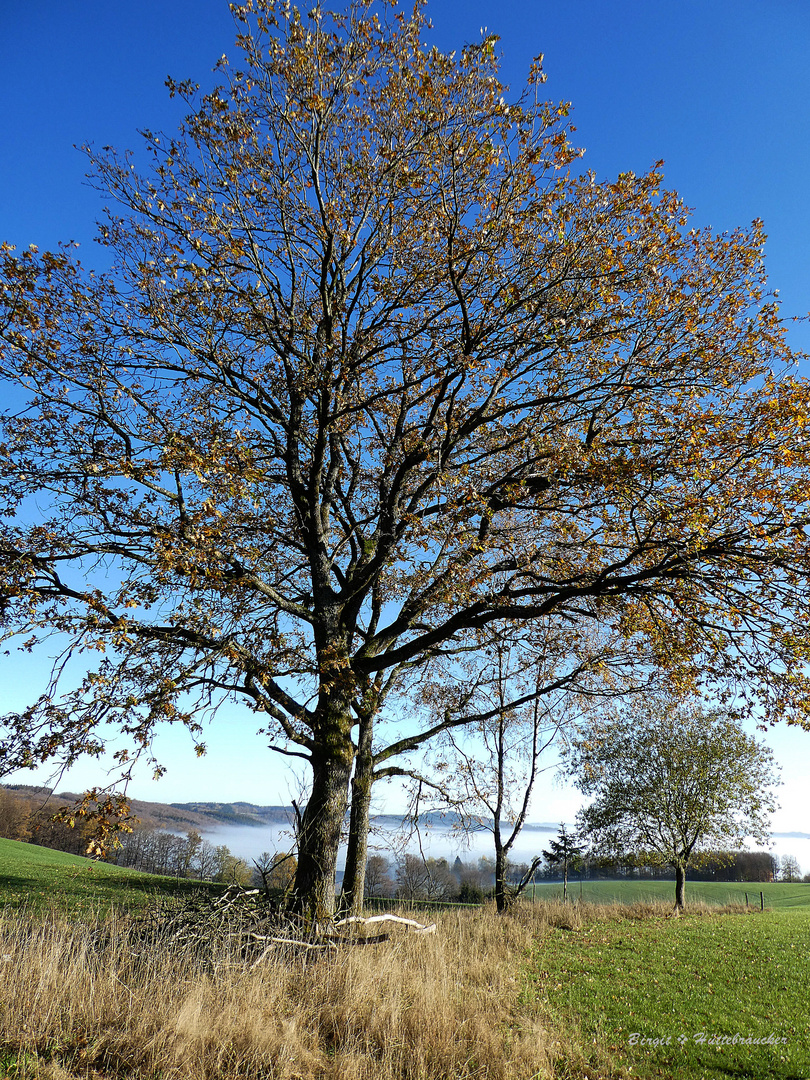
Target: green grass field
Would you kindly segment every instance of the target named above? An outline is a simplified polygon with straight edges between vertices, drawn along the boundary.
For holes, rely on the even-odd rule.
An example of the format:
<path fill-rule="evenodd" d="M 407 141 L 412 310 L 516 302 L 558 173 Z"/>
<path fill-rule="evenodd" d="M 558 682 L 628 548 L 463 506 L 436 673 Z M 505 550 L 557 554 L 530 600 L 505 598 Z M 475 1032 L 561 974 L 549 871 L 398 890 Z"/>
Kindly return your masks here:
<path fill-rule="evenodd" d="M 110 905 L 141 906 L 157 894 L 186 893 L 193 890 L 217 888 L 206 883 L 139 873 L 109 864 L 34 845 L 0 838 L 0 910 L 18 908 L 23 905 L 37 909 L 53 907 L 68 911 L 87 909 L 106 910 Z"/>
<path fill-rule="evenodd" d="M 759 907 L 762 891 L 766 908 L 781 908 L 810 906 L 810 883 L 782 883 L 692 882 L 686 881 L 686 905 L 693 901 L 719 905 L 744 904 L 747 892 L 749 906 Z M 581 891 L 579 880 L 569 881 L 568 892 L 569 900 L 595 904 L 628 904 L 651 901 L 674 902 L 675 881 L 637 881 L 613 880 L 583 881 Z M 536 900 L 560 900 L 562 896 L 562 884 L 558 882 L 544 882 L 533 887 Z M 532 900 L 532 885 L 525 896 Z"/>
<path fill-rule="evenodd" d="M 535 946 L 530 966 L 529 984 L 547 1005 L 553 1024 L 569 1032 L 572 1041 L 560 1065 L 559 1076 L 606 1075 L 709 1080 L 782 1078 L 788 1080 L 810 1077 L 810 1011 L 807 998 L 810 910 L 801 906 L 746 914 L 687 914 L 678 919 L 605 917 L 584 921 L 579 929 L 554 929 Z"/>

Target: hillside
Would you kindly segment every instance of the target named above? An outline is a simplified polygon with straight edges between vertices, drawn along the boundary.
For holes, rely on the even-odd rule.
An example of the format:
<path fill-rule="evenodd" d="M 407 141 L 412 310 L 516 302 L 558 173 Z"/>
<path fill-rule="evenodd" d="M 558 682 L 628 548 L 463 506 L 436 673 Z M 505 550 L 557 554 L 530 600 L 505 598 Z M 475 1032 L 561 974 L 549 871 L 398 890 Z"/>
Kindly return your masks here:
<path fill-rule="evenodd" d="M 32 844 L 0 838 L 0 909 L 26 907 L 97 911 L 113 905 L 141 906 L 159 894 L 173 894 L 220 888 L 204 882 L 163 877 L 134 871 L 107 863 Z"/>
<path fill-rule="evenodd" d="M 163 829 L 175 832 L 185 832 L 192 829 L 204 831 L 218 824 L 239 825 L 259 827 L 275 823 L 288 823 L 291 811 L 289 807 L 275 806 L 260 806 L 244 802 L 231 803 L 198 801 L 185 803 L 164 803 L 133 799 L 127 800 L 132 814 L 143 828 Z M 54 792 L 51 788 L 17 784 L 13 785 L 0 785 L 0 789 L 10 792 L 34 805 L 57 809 L 62 804 L 79 802 L 81 794 L 70 791 Z"/>
<path fill-rule="evenodd" d="M 133 799 L 128 800 L 131 811 L 142 827 L 182 832 L 194 829 L 205 831 L 219 825 L 254 827 L 258 828 L 276 824 L 287 825 L 291 823 L 293 812 L 290 806 L 254 804 L 246 801 L 226 802 L 201 800 L 185 802 L 163 803 Z M 54 792 L 51 788 L 16 784 L 12 785 L 0 785 L 0 790 L 7 790 L 29 801 L 58 808 L 56 804 L 75 803 L 81 799 L 81 794 L 69 791 Z M 460 816 L 452 812 L 429 811 L 419 815 L 421 825 L 450 829 L 460 824 Z M 404 819 L 402 814 L 378 814 L 372 819 L 375 824 L 395 829 L 402 827 Z M 555 831 L 559 826 L 546 823 L 528 823 L 523 827 L 528 830 Z"/>
<path fill-rule="evenodd" d="M 194 816 L 210 826 L 212 822 L 224 824 L 259 827 L 271 824 L 288 824 L 291 818 L 292 810 L 289 806 L 272 806 L 260 805 L 244 802 L 201 802 L 173 803 L 168 805 L 167 810 Z M 159 808 L 162 804 L 143 804 Z"/>

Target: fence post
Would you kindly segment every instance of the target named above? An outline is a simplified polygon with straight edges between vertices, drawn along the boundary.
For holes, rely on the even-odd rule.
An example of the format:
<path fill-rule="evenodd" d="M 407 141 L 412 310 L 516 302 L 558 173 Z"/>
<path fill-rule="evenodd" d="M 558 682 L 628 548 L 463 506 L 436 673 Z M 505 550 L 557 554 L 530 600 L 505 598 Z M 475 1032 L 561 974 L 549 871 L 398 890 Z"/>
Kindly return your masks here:
<path fill-rule="evenodd" d="M 762 891 L 760 892 L 761 902 L 761 911 L 764 911 L 764 892 Z"/>
<path fill-rule="evenodd" d="M 748 894 L 749 893 L 745 892 L 745 903 L 747 909 L 749 905 Z"/>

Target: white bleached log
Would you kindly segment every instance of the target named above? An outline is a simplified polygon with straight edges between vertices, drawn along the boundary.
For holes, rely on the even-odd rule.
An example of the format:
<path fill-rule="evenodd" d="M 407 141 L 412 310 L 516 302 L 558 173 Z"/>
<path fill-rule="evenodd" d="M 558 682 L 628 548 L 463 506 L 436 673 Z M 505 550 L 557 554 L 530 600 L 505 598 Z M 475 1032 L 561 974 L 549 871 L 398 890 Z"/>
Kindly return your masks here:
<path fill-rule="evenodd" d="M 334 926 L 340 926 L 357 923 L 364 925 L 388 921 L 406 925 L 414 928 L 414 932 L 426 934 L 435 932 L 437 927 L 435 923 L 425 925 L 413 920 L 391 914 L 380 914 L 368 917 L 350 916 L 344 918 L 336 922 Z"/>

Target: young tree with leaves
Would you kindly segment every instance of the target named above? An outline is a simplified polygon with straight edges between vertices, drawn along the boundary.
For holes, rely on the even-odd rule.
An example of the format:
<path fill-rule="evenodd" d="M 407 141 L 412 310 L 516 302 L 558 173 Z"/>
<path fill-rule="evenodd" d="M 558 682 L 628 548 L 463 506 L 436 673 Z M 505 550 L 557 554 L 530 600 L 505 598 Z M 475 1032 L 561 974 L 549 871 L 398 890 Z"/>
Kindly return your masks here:
<path fill-rule="evenodd" d="M 801 869 L 795 856 L 789 855 L 785 855 L 781 857 L 779 871 L 780 879 L 789 882 L 797 881 L 801 879 Z"/>
<path fill-rule="evenodd" d="M 294 882 L 296 862 L 293 852 L 280 852 L 270 853 L 265 851 L 252 861 L 254 882 L 261 887 L 266 897 L 285 897 L 291 892 Z"/>
<path fill-rule="evenodd" d="M 619 858 L 640 857 L 649 863 L 672 867 L 676 874 L 675 911 L 683 909 L 687 868 L 715 850 L 739 848 L 747 835 L 766 845 L 769 840 L 769 818 L 776 805 L 772 787 L 778 782 L 771 751 L 744 732 L 738 720 L 725 709 L 710 709 L 700 700 L 680 701 L 654 696 L 619 713 L 591 721 L 573 741 L 568 766 L 580 790 L 594 799 L 578 816 L 581 831 L 587 835 L 594 852 Z"/>
<path fill-rule="evenodd" d="M 568 869 L 580 867 L 585 848 L 584 843 L 580 842 L 580 838 L 576 832 L 572 833 L 568 831 L 564 823 L 561 823 L 557 838 L 550 841 L 548 849 L 544 849 L 542 854 L 549 868 L 556 871 L 562 870 L 563 876 L 563 902 L 567 901 Z"/>
<path fill-rule="evenodd" d="M 308 763 L 312 789 L 302 817 L 295 900 L 318 920 L 332 913 L 337 852 L 349 795 L 362 804 L 373 768 L 392 769 L 401 740 L 385 737 L 384 706 L 439 655 L 470 648 L 491 624 L 547 618 L 568 626 L 611 625 L 667 662 L 720 683 L 741 680 L 768 714 L 807 722 L 807 386 L 796 378 L 777 304 L 766 291 L 761 223 L 720 237 L 690 226 L 687 212 L 656 171 L 603 183 L 567 172 L 579 153 L 569 142 L 566 105 L 543 101 L 540 59 L 517 95 L 500 84 L 494 36 L 448 56 L 427 45 L 424 10 L 404 15 L 388 2 L 308 15 L 274 0 L 233 5 L 241 60 L 218 63 L 222 85 L 201 97 L 192 83 L 168 83 L 190 111 L 178 135 L 144 132 L 151 167 L 109 149 L 88 152 L 93 180 L 108 202 L 99 235 L 110 269 L 90 273 L 71 251 L 0 250 L 0 367 L 17 403 L 2 416 L 0 571 L 2 626 L 28 649 L 56 636 L 65 648 L 51 684 L 31 707 L 6 719 L 6 740 L 23 764 L 100 753 L 111 731 L 132 743 L 116 751 L 125 774 L 161 724 L 186 724 L 202 750 L 203 723 L 228 698 L 247 704 L 272 749 Z M 69 656 L 88 668 L 60 697 L 59 678 Z"/>

